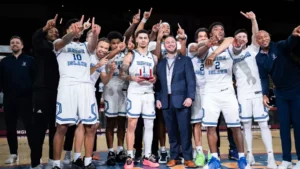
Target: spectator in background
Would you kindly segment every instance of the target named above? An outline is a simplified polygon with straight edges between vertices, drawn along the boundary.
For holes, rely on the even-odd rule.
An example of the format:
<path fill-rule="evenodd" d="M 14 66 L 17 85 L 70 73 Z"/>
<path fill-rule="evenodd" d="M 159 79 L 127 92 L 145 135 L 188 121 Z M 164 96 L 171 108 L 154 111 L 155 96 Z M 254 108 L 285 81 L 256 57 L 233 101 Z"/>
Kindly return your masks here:
<path fill-rule="evenodd" d="M 34 61 L 33 57 L 24 54 L 22 50 L 23 50 L 23 40 L 18 36 L 13 36 L 10 40 L 10 47 L 13 53 L 1 60 L 0 65 L 0 86 L 3 90 L 4 95 L 4 107 L 7 138 L 10 154 L 9 158 L 4 163 L 9 164 L 15 163 L 18 159 L 18 143 L 16 129 L 17 127 L 18 117 L 21 116 L 27 135 L 28 143 L 31 149 L 32 143 L 32 87 L 34 76 L 35 69 L 34 68 Z"/>

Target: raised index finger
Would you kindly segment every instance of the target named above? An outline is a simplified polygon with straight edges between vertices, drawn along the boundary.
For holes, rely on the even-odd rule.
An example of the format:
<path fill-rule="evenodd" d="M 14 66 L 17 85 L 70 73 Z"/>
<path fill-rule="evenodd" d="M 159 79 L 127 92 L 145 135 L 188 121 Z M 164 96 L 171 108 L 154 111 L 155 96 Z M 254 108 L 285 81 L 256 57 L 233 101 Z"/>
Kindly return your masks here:
<path fill-rule="evenodd" d="M 126 36 L 124 36 L 123 41 L 125 44 L 126 40 Z"/>
<path fill-rule="evenodd" d="M 58 14 L 56 14 L 53 20 L 54 20 L 55 23 L 58 17 Z"/>
<path fill-rule="evenodd" d="M 248 17 L 244 12 L 240 11 L 240 13 L 246 17 Z"/>
<path fill-rule="evenodd" d="M 178 24 L 179 29 L 182 29 L 179 23 Z"/>
<path fill-rule="evenodd" d="M 139 17 L 140 16 L 141 10 L 139 8 L 138 13 Z"/>
<path fill-rule="evenodd" d="M 95 17 L 93 17 L 92 20 L 92 25 L 96 24 L 95 23 Z"/>
<path fill-rule="evenodd" d="M 82 24 L 84 20 L 84 15 L 82 15 L 80 22 Z"/>
<path fill-rule="evenodd" d="M 151 7 L 149 13 L 151 14 L 152 13 L 152 9 Z"/>

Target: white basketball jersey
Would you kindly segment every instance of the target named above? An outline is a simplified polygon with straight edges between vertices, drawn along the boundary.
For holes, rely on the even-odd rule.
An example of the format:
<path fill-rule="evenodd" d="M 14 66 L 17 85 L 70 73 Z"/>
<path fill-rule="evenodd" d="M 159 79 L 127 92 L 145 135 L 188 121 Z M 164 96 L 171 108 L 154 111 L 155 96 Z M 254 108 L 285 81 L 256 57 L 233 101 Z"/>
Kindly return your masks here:
<path fill-rule="evenodd" d="M 147 52 L 147 55 L 145 56 L 141 54 L 136 50 L 133 50 L 133 56 L 131 64 L 129 68 L 129 75 L 132 76 L 138 76 L 149 77 L 152 75 L 153 77 L 153 70 L 155 66 L 154 56 L 153 56 L 151 52 Z M 130 81 L 129 83 L 128 92 L 133 93 L 138 93 L 153 92 L 153 84 L 147 81 L 146 81 L 139 83 L 138 83 L 134 81 Z"/>
<path fill-rule="evenodd" d="M 211 67 L 204 67 L 205 86 L 204 91 L 206 93 L 214 92 L 218 92 L 227 90 L 234 91 L 233 89 L 232 68 L 233 64 L 233 60 L 231 54 L 229 53 L 229 49 L 225 49 L 221 54 L 216 57 Z M 214 46 L 210 48 L 208 52 L 208 57 L 216 48 L 217 50 L 218 46 Z"/>
<path fill-rule="evenodd" d="M 255 95 L 262 92 L 261 82 L 260 80 L 259 73 L 256 61 L 256 56 L 259 51 L 259 47 L 256 46 L 251 44 L 250 46 L 249 46 L 238 55 L 235 55 L 231 52 L 233 55 L 233 72 L 235 76 L 238 95 L 248 95 L 247 97 L 251 94 Z M 233 51 L 232 50 L 232 46 L 230 46 L 231 51 Z M 262 95 L 258 95 L 259 98 Z"/>
<path fill-rule="evenodd" d="M 194 70 L 196 77 L 196 86 L 200 88 L 203 88 L 205 83 L 204 70 L 204 59 L 201 59 L 195 56 L 191 59 L 193 64 Z"/>
<path fill-rule="evenodd" d="M 108 65 L 112 64 L 113 59 L 117 68 L 114 72 L 113 75 L 113 76 L 107 84 L 107 86 L 114 86 L 123 88 L 124 83 L 125 81 L 120 78 L 119 75 L 120 69 L 123 62 L 123 61 L 125 54 L 126 53 L 121 52 L 118 54 L 113 58 L 109 60 Z M 109 67 L 110 66 L 106 66 L 106 72 L 110 72 Z"/>
<path fill-rule="evenodd" d="M 87 49 L 87 44 L 83 43 L 72 42 L 68 44 L 63 48 L 55 52 L 57 56 L 57 59 L 59 67 L 60 78 L 59 82 L 59 86 L 72 85 L 83 83 L 90 83 L 90 55 Z M 61 39 L 58 39 L 53 42 L 54 46 L 56 42 L 60 40 Z"/>
<path fill-rule="evenodd" d="M 96 69 L 96 71 L 91 75 L 90 76 L 90 82 L 94 87 L 96 83 L 102 72 L 105 72 L 105 66 L 107 65 L 105 65 L 101 66 L 102 67 Z M 101 60 L 95 55 L 91 55 L 91 59 L 90 57 L 91 61 L 90 68 L 92 68 Z"/>

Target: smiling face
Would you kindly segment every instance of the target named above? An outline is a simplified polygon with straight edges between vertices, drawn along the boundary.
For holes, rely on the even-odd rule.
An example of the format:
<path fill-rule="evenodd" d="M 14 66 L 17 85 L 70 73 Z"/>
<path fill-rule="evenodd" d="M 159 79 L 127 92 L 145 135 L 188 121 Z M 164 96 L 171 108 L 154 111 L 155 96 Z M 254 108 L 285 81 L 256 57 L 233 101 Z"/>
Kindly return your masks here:
<path fill-rule="evenodd" d="M 164 42 L 164 45 L 167 52 L 172 54 L 176 53 L 177 47 L 177 43 L 174 37 L 170 36 L 166 38 Z"/>
<path fill-rule="evenodd" d="M 268 32 L 261 30 L 263 31 L 259 31 L 256 35 L 256 40 L 259 45 L 263 48 L 267 48 L 269 46 L 270 40 L 270 36 Z"/>

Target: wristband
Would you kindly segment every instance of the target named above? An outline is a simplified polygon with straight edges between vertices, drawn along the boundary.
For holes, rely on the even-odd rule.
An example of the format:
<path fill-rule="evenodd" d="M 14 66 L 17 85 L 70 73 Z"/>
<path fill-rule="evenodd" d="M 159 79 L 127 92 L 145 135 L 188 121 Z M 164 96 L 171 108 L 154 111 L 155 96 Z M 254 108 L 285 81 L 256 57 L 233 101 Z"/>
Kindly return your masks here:
<path fill-rule="evenodd" d="M 144 17 L 141 22 L 146 23 L 147 21 L 146 17 L 145 19 Z"/>

